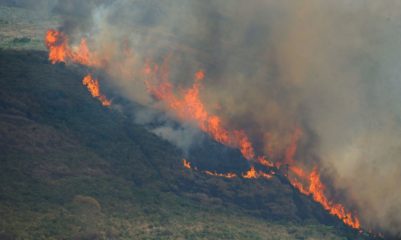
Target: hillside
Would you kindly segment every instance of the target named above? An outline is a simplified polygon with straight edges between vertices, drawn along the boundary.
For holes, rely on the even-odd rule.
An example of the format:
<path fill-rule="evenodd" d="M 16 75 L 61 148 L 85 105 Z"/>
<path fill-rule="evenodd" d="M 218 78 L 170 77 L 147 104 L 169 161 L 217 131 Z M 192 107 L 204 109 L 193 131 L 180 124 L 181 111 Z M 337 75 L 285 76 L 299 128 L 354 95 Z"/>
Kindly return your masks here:
<path fill-rule="evenodd" d="M 220 172 L 229 171 L 242 172 L 250 167 L 238 150 L 226 147 L 205 136 L 187 155 L 175 146 L 152 133 L 147 126 L 134 123 L 135 108 L 141 107 L 119 96 L 107 82 L 102 82 L 102 86 L 115 105 L 106 109 L 96 99 L 92 98 L 81 82 L 88 69 L 78 65 L 50 64 L 43 43 L 43 35 L 47 28 L 58 26 L 58 16 L 39 15 L 23 6 L 19 1 L 0 1 L 0 111 L 0 239 L 330 239 L 373 239 L 365 234 L 360 234 L 329 214 L 309 197 L 302 195 L 288 183 L 285 177 L 278 175 L 269 180 L 236 178 L 230 179 L 207 175 L 201 172 L 185 169 L 181 159 L 186 158 L 201 169 Z"/>
<path fill-rule="evenodd" d="M 116 110 L 102 107 L 99 102 L 89 96 L 85 88 L 80 83 L 84 69 L 49 64 L 45 52 L 2 50 L 0 54 L 0 148 L 1 152 L 0 185 L 0 239 L 207 239 L 345 239 L 362 238 L 325 212 L 322 208 L 307 197 L 301 195 L 288 184 L 276 177 L 269 181 L 264 180 L 228 179 L 208 176 L 185 169 L 181 164 L 182 154 L 175 147 L 146 130 L 143 126 L 134 125 L 133 120 Z"/>

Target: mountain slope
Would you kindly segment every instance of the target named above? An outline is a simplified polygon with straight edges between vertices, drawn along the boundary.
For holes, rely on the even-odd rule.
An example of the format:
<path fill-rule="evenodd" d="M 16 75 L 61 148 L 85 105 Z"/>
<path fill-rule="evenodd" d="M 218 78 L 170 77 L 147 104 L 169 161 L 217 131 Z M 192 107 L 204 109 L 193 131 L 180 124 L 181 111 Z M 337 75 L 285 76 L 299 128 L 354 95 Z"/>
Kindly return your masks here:
<path fill-rule="evenodd" d="M 325 212 L 320 205 L 301 195 L 282 179 L 263 180 L 227 179 L 209 176 L 185 169 L 182 165 L 182 153 L 172 145 L 149 132 L 143 126 L 135 125 L 131 119 L 115 109 L 102 107 L 96 99 L 90 97 L 81 81 L 85 69 L 68 67 L 62 64 L 50 65 L 45 52 L 1 50 L 0 55 L 0 216 L 0 239 L 345 239 L 366 238 L 347 228 L 339 221 Z M 215 146 L 216 153 L 224 147 L 211 141 Z M 197 152 L 208 151 L 200 147 Z"/>

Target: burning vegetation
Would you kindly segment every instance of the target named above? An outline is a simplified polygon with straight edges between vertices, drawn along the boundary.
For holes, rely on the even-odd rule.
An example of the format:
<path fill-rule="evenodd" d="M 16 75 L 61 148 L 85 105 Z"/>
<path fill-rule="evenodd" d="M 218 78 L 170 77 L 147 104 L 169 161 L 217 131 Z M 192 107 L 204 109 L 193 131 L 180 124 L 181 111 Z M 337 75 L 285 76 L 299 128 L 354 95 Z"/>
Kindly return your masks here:
<path fill-rule="evenodd" d="M 294 188 L 298 189 L 300 193 L 310 196 L 315 201 L 319 203 L 331 214 L 337 217 L 347 225 L 355 229 L 361 229 L 361 224 L 356 214 L 348 210 L 341 204 L 328 199 L 326 192 L 327 188 L 321 180 L 318 167 L 314 166 L 310 172 L 295 160 L 299 140 L 302 138 L 302 129 L 297 126 L 285 151 L 283 159 L 270 160 L 265 155 L 256 153 L 255 148 L 245 130 L 230 128 L 222 117 L 208 111 L 200 96 L 206 74 L 202 69 L 194 74 L 192 86 L 186 89 L 177 87 L 170 79 L 169 64 L 166 59 L 162 65 L 147 62 L 143 64 L 144 82 L 149 95 L 156 101 L 162 103 L 164 108 L 179 121 L 194 125 L 216 141 L 229 147 L 238 149 L 249 163 L 250 169 L 240 175 L 232 172 L 224 173 L 219 173 L 209 170 L 201 171 L 205 174 L 230 179 L 235 178 L 254 179 L 261 178 L 269 180 L 281 171 L 287 167 L 288 171 L 283 176 L 287 177 Z M 46 33 L 45 43 L 49 51 L 49 59 L 52 64 L 62 62 L 67 64 L 73 63 L 95 68 L 104 68 L 104 63 L 113 60 L 105 58 L 100 59 L 95 51 L 91 51 L 85 38 L 82 38 L 77 46 L 71 46 L 68 37 L 65 33 L 51 29 Z M 103 106 L 110 106 L 111 102 L 100 90 L 99 81 L 89 74 L 83 78 L 82 82 L 87 88 L 91 95 L 99 100 Z M 184 158 L 182 164 L 188 170 L 200 171 Z M 264 167 L 260 169 L 255 167 L 256 163 Z"/>
<path fill-rule="evenodd" d="M 193 122 L 203 131 L 209 134 L 216 141 L 228 146 L 239 149 L 244 157 L 248 160 L 254 159 L 255 155 L 253 147 L 244 131 L 240 130 L 228 130 L 223 124 L 222 120 L 219 116 L 208 113 L 203 103 L 200 98 L 199 94 L 205 74 L 202 70 L 195 73 L 194 82 L 191 88 L 181 91 L 181 98 L 174 93 L 174 87 L 169 80 L 167 62 L 165 62 L 161 68 L 157 65 L 145 67 L 145 72 L 148 76 L 145 83 L 150 94 L 158 100 L 164 102 L 168 108 L 179 120 L 187 122 Z"/>
<path fill-rule="evenodd" d="M 99 82 L 98 80 L 93 78 L 91 74 L 89 74 L 85 76 L 82 81 L 83 85 L 85 85 L 90 93 L 93 97 L 98 99 L 102 104 L 102 105 L 106 107 L 111 105 L 111 101 L 106 98 L 105 96 L 100 93 Z"/>
<path fill-rule="evenodd" d="M 65 63 L 75 63 L 91 67 L 99 66 L 99 63 L 89 50 L 87 44 L 86 39 L 82 39 L 78 47 L 72 48 L 70 47 L 67 36 L 62 32 L 51 29 L 47 31 L 45 39 L 45 43 L 49 51 L 49 61 L 53 64 L 62 62 Z M 107 107 L 111 105 L 111 101 L 107 99 L 107 97 L 101 93 L 98 79 L 93 78 L 91 74 L 87 74 L 82 80 L 82 84 L 86 86 L 91 95 L 99 100 L 103 106 Z"/>
<path fill-rule="evenodd" d="M 93 53 L 89 51 L 87 44 L 87 40 L 84 38 L 82 38 L 79 45 L 72 48 L 69 43 L 68 38 L 65 33 L 52 29 L 47 31 L 45 39 L 45 44 L 49 51 L 49 58 L 50 62 L 54 64 L 59 62 L 70 63 L 76 63 L 92 67 L 97 67 L 101 65 L 97 60 Z"/>

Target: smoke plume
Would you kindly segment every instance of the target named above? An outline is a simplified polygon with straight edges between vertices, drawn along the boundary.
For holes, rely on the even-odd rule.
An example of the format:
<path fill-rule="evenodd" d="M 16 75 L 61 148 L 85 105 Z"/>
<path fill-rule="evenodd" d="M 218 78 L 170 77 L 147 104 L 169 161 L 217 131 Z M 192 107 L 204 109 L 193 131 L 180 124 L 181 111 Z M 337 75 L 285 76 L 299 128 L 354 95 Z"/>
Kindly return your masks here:
<path fill-rule="evenodd" d="M 113 83 L 125 97 L 143 105 L 163 109 L 163 105 L 154 100 L 148 93 L 143 82 L 143 64 L 153 60 L 167 69 L 172 83 L 185 89 L 193 84 L 193 74 L 201 68 L 207 73 L 200 94 L 210 112 L 219 115 L 229 128 L 242 129 L 250 136 L 256 151 L 267 156 L 274 161 L 280 161 L 285 158 L 285 151 L 291 143 L 295 129 L 300 128 L 302 132 L 295 156 L 295 161 L 307 167 L 318 166 L 325 179 L 329 179 L 333 189 L 343 192 L 341 196 L 345 202 L 356 209 L 364 225 L 370 228 L 379 228 L 394 234 L 401 234 L 401 122 L 401 86 L 400 81 L 401 57 L 401 2 L 394 0 L 378 1 L 374 0 L 334 1 L 308 0 L 291 1 L 259 0 L 244 1 L 238 0 L 225 1 L 221 0 L 140 0 L 94 1 L 60 1 L 54 4 L 53 11 L 64 16 L 65 21 L 62 27 L 76 42 L 82 37 L 88 38 L 88 45 L 97 52 L 99 59 L 109 59 L 103 65 L 105 70 L 113 79 Z M 184 148 L 188 148 L 197 135 L 191 124 L 187 127 L 175 128 L 167 125 L 156 128 L 154 132 Z M 137 122 L 153 121 L 152 114 L 137 113 Z M 174 118 L 167 111 L 166 116 Z"/>

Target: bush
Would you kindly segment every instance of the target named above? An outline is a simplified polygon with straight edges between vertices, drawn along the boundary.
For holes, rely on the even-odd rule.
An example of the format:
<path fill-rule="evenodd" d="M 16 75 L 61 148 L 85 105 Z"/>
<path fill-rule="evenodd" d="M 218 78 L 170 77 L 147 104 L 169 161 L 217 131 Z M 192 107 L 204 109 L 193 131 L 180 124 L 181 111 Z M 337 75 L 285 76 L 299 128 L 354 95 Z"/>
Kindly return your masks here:
<path fill-rule="evenodd" d="M 73 197 L 73 203 L 80 205 L 85 205 L 89 207 L 93 208 L 99 211 L 101 210 L 101 206 L 99 202 L 94 198 L 89 196 L 77 195 Z"/>

